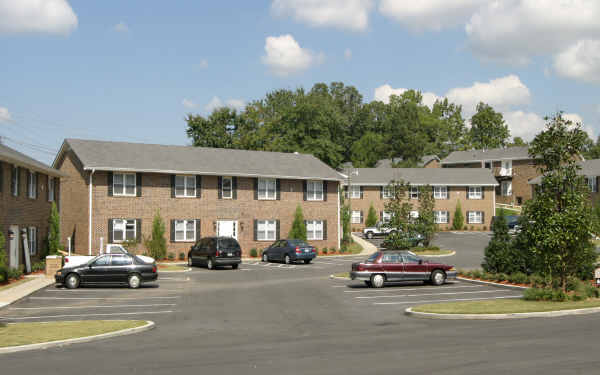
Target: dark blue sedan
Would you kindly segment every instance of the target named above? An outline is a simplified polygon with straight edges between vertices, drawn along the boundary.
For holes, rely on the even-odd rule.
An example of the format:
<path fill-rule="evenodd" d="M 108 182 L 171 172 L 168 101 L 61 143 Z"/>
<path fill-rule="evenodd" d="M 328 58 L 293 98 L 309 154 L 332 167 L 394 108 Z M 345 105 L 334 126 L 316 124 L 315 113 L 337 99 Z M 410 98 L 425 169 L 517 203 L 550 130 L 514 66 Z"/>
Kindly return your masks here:
<path fill-rule="evenodd" d="M 302 260 L 306 264 L 310 263 L 317 255 L 316 248 L 301 240 L 291 239 L 283 239 L 275 242 L 273 244 L 263 251 L 262 260 L 265 262 L 276 261 L 280 261 L 286 264 Z"/>

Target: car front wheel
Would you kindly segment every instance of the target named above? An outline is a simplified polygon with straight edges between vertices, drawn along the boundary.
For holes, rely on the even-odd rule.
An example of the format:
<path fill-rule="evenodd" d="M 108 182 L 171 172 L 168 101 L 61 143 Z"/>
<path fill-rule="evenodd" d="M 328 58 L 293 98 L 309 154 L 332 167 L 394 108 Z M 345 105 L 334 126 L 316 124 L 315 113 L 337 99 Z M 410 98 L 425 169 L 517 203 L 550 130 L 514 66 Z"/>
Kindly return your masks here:
<path fill-rule="evenodd" d="M 79 287 L 80 283 L 80 279 L 78 275 L 76 274 L 72 274 L 68 275 L 65 281 L 65 284 L 67 288 L 71 289 L 75 289 Z"/>
<path fill-rule="evenodd" d="M 443 271 L 439 270 L 435 270 L 434 272 L 433 270 L 431 277 L 431 281 L 433 285 L 439 286 L 444 284 L 446 280 L 446 275 Z"/>
<path fill-rule="evenodd" d="M 269 262 L 269 259 L 268 254 L 264 253 L 263 252 L 262 261 L 265 262 Z"/>
<path fill-rule="evenodd" d="M 139 288 L 141 284 L 141 279 L 139 275 L 135 274 L 133 275 L 131 275 L 128 280 L 128 284 L 130 288 L 135 289 Z"/>
<path fill-rule="evenodd" d="M 305 258 L 304 263 L 307 264 L 311 263 L 311 259 L 306 259 Z"/>
<path fill-rule="evenodd" d="M 290 264 L 291 261 L 289 255 L 286 254 L 284 258 L 284 263 L 286 264 Z"/>
<path fill-rule="evenodd" d="M 192 256 L 188 256 L 188 265 L 189 267 L 193 267 L 193 261 L 191 257 Z"/>
<path fill-rule="evenodd" d="M 367 232 L 366 235 L 368 239 L 372 239 L 373 237 L 373 233 L 371 232 Z"/>
<path fill-rule="evenodd" d="M 239 265 L 240 264 L 232 264 L 232 269 L 234 270 L 238 269 Z"/>
<path fill-rule="evenodd" d="M 214 264 L 212 259 L 210 257 L 207 261 L 207 269 L 211 270 L 214 269 Z"/>
<path fill-rule="evenodd" d="M 374 288 L 379 288 L 383 287 L 385 280 L 384 276 L 380 274 L 374 274 L 376 275 L 372 275 L 370 279 L 371 286 Z"/>

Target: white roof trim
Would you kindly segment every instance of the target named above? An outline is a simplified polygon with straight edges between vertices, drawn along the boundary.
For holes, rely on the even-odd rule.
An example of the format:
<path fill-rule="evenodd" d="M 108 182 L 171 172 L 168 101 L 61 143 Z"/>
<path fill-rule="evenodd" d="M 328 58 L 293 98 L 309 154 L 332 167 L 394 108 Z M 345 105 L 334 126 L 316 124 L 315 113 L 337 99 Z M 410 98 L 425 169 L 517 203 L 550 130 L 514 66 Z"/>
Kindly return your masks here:
<path fill-rule="evenodd" d="M 496 158 L 478 159 L 474 159 L 463 161 L 442 161 L 439 163 L 444 164 L 456 164 L 484 162 L 487 161 L 491 161 L 512 160 L 533 160 L 534 158 L 529 157 L 523 158 L 525 157 L 510 157 L 506 158 Z"/>
<path fill-rule="evenodd" d="M 460 184 L 438 184 L 440 183 L 432 184 L 414 184 L 408 183 L 408 185 L 413 186 L 428 186 L 426 185 L 435 186 L 445 186 L 456 187 L 479 186 L 483 186 L 487 187 L 492 186 L 499 186 L 499 183 L 491 184 L 470 183 Z M 351 186 L 384 186 L 384 187 L 389 185 L 389 183 L 350 183 Z M 342 182 L 343 187 L 349 184 Z"/>

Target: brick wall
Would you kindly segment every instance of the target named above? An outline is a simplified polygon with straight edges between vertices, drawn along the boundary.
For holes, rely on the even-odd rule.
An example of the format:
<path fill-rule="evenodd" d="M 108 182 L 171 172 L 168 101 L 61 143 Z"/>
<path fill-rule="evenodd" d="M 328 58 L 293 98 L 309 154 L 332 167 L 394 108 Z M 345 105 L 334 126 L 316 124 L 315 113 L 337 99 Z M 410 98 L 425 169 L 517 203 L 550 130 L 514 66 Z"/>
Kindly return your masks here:
<path fill-rule="evenodd" d="M 27 183 L 29 170 L 24 167 L 19 167 L 19 192 L 17 197 L 13 196 L 11 192 L 11 176 L 13 164 L 4 161 L 0 161 L 0 166 L 2 174 L 2 187 L 0 190 L 0 229 L 4 235 L 6 241 L 5 250 L 8 257 L 8 264 L 11 264 L 10 244 L 9 243 L 8 233 L 10 226 L 17 225 L 19 229 L 31 227 L 37 227 L 37 254 L 31 256 L 32 263 L 40 260 L 40 254 L 46 246 L 45 242 L 48 232 L 48 221 L 51 209 L 51 204 L 48 200 L 48 176 L 41 173 L 37 173 L 37 199 L 28 198 L 28 188 Z M 25 264 L 25 259 L 22 248 L 22 240 L 19 240 L 19 258 L 18 265 Z"/>
<path fill-rule="evenodd" d="M 448 187 L 448 199 L 444 200 L 435 200 L 435 206 L 434 210 L 449 211 L 449 224 L 440 224 L 440 229 L 448 229 L 452 224 L 457 203 L 460 201 L 462 209 L 463 215 L 465 219 L 464 223 L 470 228 L 472 224 L 467 224 L 467 211 L 484 211 L 484 224 L 473 224 L 474 229 L 489 229 L 494 211 L 493 197 L 494 191 L 494 187 L 484 187 L 484 198 L 480 200 L 470 199 L 466 199 L 466 187 Z M 380 218 L 380 212 L 385 210 L 385 203 L 390 200 L 380 198 L 380 186 L 363 186 L 363 199 L 350 199 L 351 210 L 359 210 L 363 212 L 363 224 L 351 224 L 351 227 L 361 231 L 365 226 L 364 221 L 366 221 L 371 202 Z M 418 210 L 419 205 L 418 200 L 412 199 L 408 201 L 413 204 L 414 210 Z"/>
<path fill-rule="evenodd" d="M 517 204 L 517 198 L 520 196 L 523 203 L 532 198 L 531 186 L 528 183 L 529 180 L 540 175 L 540 174 L 532 160 L 514 160 L 512 164 L 513 173 L 512 182 L 512 195 L 507 197 L 501 195 L 501 191 L 499 186 L 498 194 L 496 199 L 497 203 L 511 204 L 512 203 Z"/>

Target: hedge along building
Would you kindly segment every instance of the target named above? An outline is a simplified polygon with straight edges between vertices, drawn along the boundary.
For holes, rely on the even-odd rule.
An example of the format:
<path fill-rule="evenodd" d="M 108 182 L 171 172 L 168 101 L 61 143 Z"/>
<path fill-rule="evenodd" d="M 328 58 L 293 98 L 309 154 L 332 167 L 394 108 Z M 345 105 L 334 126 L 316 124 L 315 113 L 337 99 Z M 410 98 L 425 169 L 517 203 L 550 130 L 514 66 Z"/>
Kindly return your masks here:
<path fill-rule="evenodd" d="M 460 202 L 466 226 L 476 229 L 488 229 L 495 211 L 495 196 L 494 191 L 498 183 L 490 171 L 486 169 L 462 168 L 445 169 L 439 168 L 360 168 L 347 170 L 343 173 L 347 178 L 343 183 L 351 208 L 351 227 L 362 230 L 365 226 L 365 221 L 372 203 L 381 221 L 386 222 L 390 217 L 390 213 L 385 211 L 385 205 L 393 195 L 387 188 L 392 180 L 401 181 L 410 185 L 407 194 L 407 201 L 413 204 L 414 210 L 410 213 L 414 217 L 418 216 L 419 198 L 419 188 L 427 185 L 431 186 L 435 201 L 434 213 L 437 222 L 443 230 L 451 227 L 453 221 L 457 203 Z"/>
<path fill-rule="evenodd" d="M 30 256 L 33 261 L 39 260 L 46 247 L 45 240 L 49 229 L 48 224 L 52 203 L 55 202 L 60 208 L 58 195 L 62 173 L 5 145 L 0 144 L 0 229 L 4 235 L 6 241 L 5 248 L 8 258 L 7 263 L 11 268 L 17 268 L 25 263 L 24 242 L 22 237 L 23 231 L 26 236 Z"/>
<path fill-rule="evenodd" d="M 277 239 L 286 237 L 291 227 L 297 205 L 301 205 L 308 232 L 308 242 L 317 247 L 339 247 L 339 185 L 341 178 L 338 173 L 312 155 L 227 149 L 66 139 L 53 163 L 56 168 L 68 175 L 63 182 L 61 192 L 63 211 L 61 218 L 62 241 L 71 236 L 74 252 L 98 254 L 101 238 L 104 244 L 136 240 L 140 243 L 151 235 L 153 218 L 158 210 L 165 223 L 168 253 L 187 253 L 192 243 L 201 237 L 220 235 L 234 237 L 240 242 L 244 255 L 249 254 L 252 248 L 263 249 Z M 136 251 L 144 251 L 143 245 L 137 244 Z"/>

